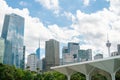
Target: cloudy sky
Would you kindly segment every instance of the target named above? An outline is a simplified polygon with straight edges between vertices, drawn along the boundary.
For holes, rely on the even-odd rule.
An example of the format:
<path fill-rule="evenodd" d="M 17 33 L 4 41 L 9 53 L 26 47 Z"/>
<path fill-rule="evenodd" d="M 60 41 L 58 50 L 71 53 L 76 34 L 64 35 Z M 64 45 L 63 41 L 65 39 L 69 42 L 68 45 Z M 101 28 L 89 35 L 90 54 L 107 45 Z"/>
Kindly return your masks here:
<path fill-rule="evenodd" d="M 3 24 L 5 14 L 15 13 L 24 17 L 25 19 L 25 30 L 24 43 L 26 46 L 26 51 L 27 55 L 34 52 L 38 47 L 39 39 L 40 37 L 41 55 L 43 57 L 45 53 L 44 49 L 45 45 L 45 41 L 49 40 L 50 39 L 55 39 L 59 41 L 61 46 L 60 47 L 61 49 L 64 45 L 66 47 L 68 42 L 76 42 L 80 43 L 80 48 L 82 49 L 86 49 L 91 48 L 93 51 L 93 55 L 94 55 L 99 52 L 104 54 L 104 56 L 107 56 L 107 49 L 105 44 L 107 40 L 107 32 L 109 35 L 109 39 L 112 44 L 111 48 L 111 52 L 116 51 L 117 49 L 117 44 L 120 44 L 120 0 L 0 0 L 0 36 Z"/>

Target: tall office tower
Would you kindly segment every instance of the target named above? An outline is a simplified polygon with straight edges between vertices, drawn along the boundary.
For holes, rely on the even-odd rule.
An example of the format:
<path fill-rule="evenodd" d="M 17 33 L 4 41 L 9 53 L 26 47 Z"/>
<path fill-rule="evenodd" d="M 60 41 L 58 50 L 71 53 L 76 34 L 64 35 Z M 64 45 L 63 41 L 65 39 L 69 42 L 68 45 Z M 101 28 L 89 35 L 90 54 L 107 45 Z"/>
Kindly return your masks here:
<path fill-rule="evenodd" d="M 14 14 L 8 14 L 10 15 L 5 15 L 4 23 L 3 26 L 2 33 L 1 37 L 5 39 L 5 48 L 4 63 L 7 64 L 14 65 L 18 68 L 19 68 L 23 67 L 21 65 L 23 61 L 23 43 L 24 39 L 23 41 L 24 35 L 24 18 L 18 15 Z"/>
<path fill-rule="evenodd" d="M 73 55 L 73 58 L 77 60 L 78 60 L 78 51 L 80 48 L 79 43 L 69 42 L 68 45 L 68 52 Z"/>
<path fill-rule="evenodd" d="M 44 57 L 42 60 L 42 71 L 45 71 L 46 67 L 46 62 Z"/>
<path fill-rule="evenodd" d="M 60 60 L 59 53 L 59 42 L 53 39 L 48 40 L 50 41 L 46 41 L 45 48 L 45 54 L 46 66 L 46 70 L 50 70 L 50 67 L 54 66 L 58 66 L 60 61 L 58 60 Z"/>
<path fill-rule="evenodd" d="M 118 55 L 120 55 L 120 44 L 117 45 Z"/>
<path fill-rule="evenodd" d="M 80 62 L 92 60 L 92 50 L 90 49 L 86 49 L 88 50 L 78 50 L 78 59 Z"/>
<path fill-rule="evenodd" d="M 88 49 L 86 50 L 88 54 L 88 60 L 92 60 L 92 49 Z"/>
<path fill-rule="evenodd" d="M 69 64 L 74 62 L 73 54 L 70 54 L 68 51 L 68 47 L 63 46 L 65 47 L 62 48 L 62 64 L 64 65 L 65 64 Z"/>
<path fill-rule="evenodd" d="M 102 59 L 103 58 L 103 54 L 96 54 L 94 57 L 95 61 L 97 59 Z"/>
<path fill-rule="evenodd" d="M 0 63 L 3 63 L 4 53 L 5 46 L 4 41 L 4 39 L 2 38 L 0 38 Z"/>
<path fill-rule="evenodd" d="M 36 54 L 32 53 L 33 54 L 28 55 L 27 62 L 27 67 L 28 67 L 30 71 L 37 71 L 37 59 Z"/>
<path fill-rule="evenodd" d="M 40 39 L 39 41 L 39 46 L 36 51 L 36 55 L 39 61 L 40 59 Z"/>

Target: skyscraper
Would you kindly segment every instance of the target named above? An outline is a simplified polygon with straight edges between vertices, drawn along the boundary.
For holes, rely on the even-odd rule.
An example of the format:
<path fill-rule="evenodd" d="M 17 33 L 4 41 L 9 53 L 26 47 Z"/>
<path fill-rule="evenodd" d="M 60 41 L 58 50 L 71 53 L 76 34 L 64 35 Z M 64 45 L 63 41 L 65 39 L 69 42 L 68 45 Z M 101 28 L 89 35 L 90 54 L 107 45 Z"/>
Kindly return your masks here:
<path fill-rule="evenodd" d="M 46 41 L 45 48 L 45 54 L 46 66 L 46 70 L 47 70 L 51 69 L 49 68 L 53 66 L 58 66 L 60 61 L 58 60 L 60 60 L 59 53 L 59 42 L 53 39 L 48 40 L 50 41 Z"/>
<path fill-rule="evenodd" d="M 24 69 L 25 69 L 25 54 L 26 46 L 23 46 L 23 58 L 21 68 Z"/>
<path fill-rule="evenodd" d="M 2 38 L 0 38 L 0 63 L 3 63 L 4 53 L 5 46 L 4 41 L 4 39 Z"/>
<path fill-rule="evenodd" d="M 69 42 L 68 45 L 68 51 L 72 56 L 73 54 L 73 57 L 75 61 L 75 63 L 78 59 L 78 51 L 80 48 L 79 43 Z"/>
<path fill-rule="evenodd" d="M 10 15 L 5 15 L 4 22 L 3 26 L 2 33 L 1 37 L 5 39 L 5 50 L 4 63 L 7 64 L 14 65 L 19 68 L 23 67 L 22 66 L 23 58 L 23 44 L 24 38 L 23 40 L 24 36 L 24 18 L 18 15 L 14 14 L 8 14 Z"/>
<path fill-rule="evenodd" d="M 40 60 L 40 39 L 39 42 L 39 46 L 36 51 L 36 55 L 38 60 Z"/>
<path fill-rule="evenodd" d="M 64 46 L 62 49 L 62 59 L 63 57 L 62 62 L 63 60 L 62 64 L 64 65 L 65 64 L 69 64 L 74 62 L 73 55 L 73 54 L 68 53 L 68 47 Z"/>

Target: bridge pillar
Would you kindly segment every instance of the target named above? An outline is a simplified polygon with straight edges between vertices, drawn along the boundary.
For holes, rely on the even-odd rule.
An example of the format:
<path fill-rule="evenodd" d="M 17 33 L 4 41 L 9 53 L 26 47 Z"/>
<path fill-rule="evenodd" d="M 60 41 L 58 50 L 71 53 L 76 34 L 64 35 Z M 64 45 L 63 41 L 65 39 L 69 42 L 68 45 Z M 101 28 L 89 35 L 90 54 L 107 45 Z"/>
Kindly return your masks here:
<path fill-rule="evenodd" d="M 115 73 L 111 73 L 111 76 L 112 80 L 115 80 Z"/>
<path fill-rule="evenodd" d="M 86 80 L 90 80 L 90 75 L 84 75 L 86 76 Z"/>
<path fill-rule="evenodd" d="M 70 77 L 72 76 L 68 75 L 67 76 L 67 80 L 70 80 Z"/>

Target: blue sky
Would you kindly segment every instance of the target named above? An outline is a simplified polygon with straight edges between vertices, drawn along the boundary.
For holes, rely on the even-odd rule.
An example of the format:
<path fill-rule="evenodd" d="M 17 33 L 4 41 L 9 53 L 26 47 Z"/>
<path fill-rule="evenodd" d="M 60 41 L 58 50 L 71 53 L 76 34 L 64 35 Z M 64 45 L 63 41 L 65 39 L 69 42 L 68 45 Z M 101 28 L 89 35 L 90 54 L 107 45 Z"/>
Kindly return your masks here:
<path fill-rule="evenodd" d="M 45 41 L 46 41 L 52 38 L 58 40 L 61 44 L 60 48 L 61 50 L 63 46 L 67 46 L 68 41 L 69 42 L 76 42 L 80 43 L 80 48 L 82 49 L 86 49 L 90 48 L 95 52 L 99 51 L 100 52 L 104 53 L 105 56 L 107 56 L 107 49 L 105 45 L 106 41 L 106 34 L 109 33 L 109 37 L 110 41 L 112 44 L 111 48 L 111 52 L 116 51 L 116 47 L 120 42 L 119 31 L 120 33 L 120 27 L 117 25 L 120 25 L 120 0 L 71 0 L 0 0 L 0 20 L 1 18 L 0 25 L 0 33 L 1 31 L 5 14 L 15 13 L 24 17 L 25 19 L 25 33 L 24 42 L 27 48 L 26 52 L 27 54 L 34 53 L 38 46 L 39 37 L 41 41 L 40 47 L 41 45 L 41 51 L 42 55 L 41 55 L 43 58 L 45 51 Z"/>
<path fill-rule="evenodd" d="M 59 7 L 60 7 L 58 17 L 57 14 L 54 13 L 54 10 L 50 10 L 45 7 L 36 1 L 34 0 L 13 0 L 15 1 L 6 0 L 7 4 L 12 7 L 15 8 L 23 9 L 24 8 L 28 8 L 30 12 L 30 16 L 37 17 L 47 26 L 51 24 L 56 24 L 62 27 L 70 26 L 72 23 L 72 21 L 66 18 L 66 15 L 65 17 L 64 12 L 69 12 L 73 14 L 73 15 L 76 14 L 76 11 L 79 10 L 87 14 L 95 13 L 96 12 L 103 9 L 104 8 L 108 8 L 110 4 L 109 5 L 109 1 L 103 0 L 90 0 L 89 4 L 87 5 L 84 4 L 84 0 L 75 0 L 77 1 L 69 0 L 59 0 Z"/>

